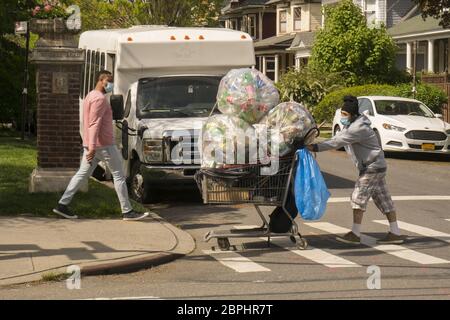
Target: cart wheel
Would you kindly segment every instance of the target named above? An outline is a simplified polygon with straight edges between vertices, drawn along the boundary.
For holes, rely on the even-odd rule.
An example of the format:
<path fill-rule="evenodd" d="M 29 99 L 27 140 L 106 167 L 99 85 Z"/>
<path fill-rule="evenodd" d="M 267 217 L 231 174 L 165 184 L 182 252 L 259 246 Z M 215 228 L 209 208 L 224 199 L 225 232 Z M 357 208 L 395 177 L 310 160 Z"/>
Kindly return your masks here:
<path fill-rule="evenodd" d="M 228 238 L 218 238 L 217 241 L 219 248 L 223 251 L 229 251 L 231 246 Z"/>
<path fill-rule="evenodd" d="M 308 245 L 308 243 L 306 239 L 301 237 L 300 238 L 298 242 L 297 241 L 297 246 L 300 250 L 304 250 L 307 249 Z"/>
<path fill-rule="evenodd" d="M 292 243 L 296 244 L 297 242 L 296 238 L 294 237 L 296 236 L 290 236 L 290 239 Z"/>

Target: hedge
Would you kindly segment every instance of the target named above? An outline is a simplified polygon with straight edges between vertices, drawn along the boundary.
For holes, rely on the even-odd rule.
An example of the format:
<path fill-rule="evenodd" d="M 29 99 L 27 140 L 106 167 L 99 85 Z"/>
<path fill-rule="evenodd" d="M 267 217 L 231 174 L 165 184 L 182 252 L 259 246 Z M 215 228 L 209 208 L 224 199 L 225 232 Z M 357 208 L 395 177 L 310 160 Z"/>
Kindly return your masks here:
<path fill-rule="evenodd" d="M 368 96 L 372 95 L 385 96 L 395 96 L 407 98 L 413 98 L 412 89 L 410 84 L 401 84 L 396 86 L 388 85 L 380 85 L 370 84 L 372 85 L 367 85 L 344 88 L 333 92 L 327 95 L 317 106 L 313 108 L 313 113 L 315 118 L 318 123 L 325 121 L 332 122 L 336 109 L 341 107 L 344 96 L 348 95 L 359 96 Z M 442 109 L 443 104 L 447 103 L 448 99 L 447 95 L 440 89 L 434 86 L 426 84 L 419 84 L 417 87 L 417 92 L 416 99 L 422 102 L 430 108 L 434 113 L 440 113 Z"/>

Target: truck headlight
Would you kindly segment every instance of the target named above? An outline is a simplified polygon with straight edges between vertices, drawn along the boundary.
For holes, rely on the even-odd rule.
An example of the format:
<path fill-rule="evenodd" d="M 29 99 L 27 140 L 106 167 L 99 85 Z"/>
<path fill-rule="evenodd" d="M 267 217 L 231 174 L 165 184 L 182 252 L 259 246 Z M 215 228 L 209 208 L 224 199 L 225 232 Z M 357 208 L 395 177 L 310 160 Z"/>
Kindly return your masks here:
<path fill-rule="evenodd" d="M 397 131 L 402 132 L 406 131 L 406 128 L 396 126 L 386 123 L 385 123 L 382 125 L 384 129 L 390 130 L 394 130 Z"/>
<path fill-rule="evenodd" d="M 163 144 L 161 139 L 144 139 L 142 143 L 143 147 L 143 151 L 144 159 L 145 162 L 163 162 Z"/>

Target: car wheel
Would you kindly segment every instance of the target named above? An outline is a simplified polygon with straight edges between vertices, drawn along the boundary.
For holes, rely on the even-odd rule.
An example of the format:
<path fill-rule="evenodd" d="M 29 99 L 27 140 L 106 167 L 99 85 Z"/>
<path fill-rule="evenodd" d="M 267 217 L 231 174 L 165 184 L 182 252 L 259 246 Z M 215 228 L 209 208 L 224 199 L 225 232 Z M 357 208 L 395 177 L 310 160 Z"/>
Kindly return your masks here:
<path fill-rule="evenodd" d="M 155 200 L 151 197 L 149 186 L 145 181 L 143 175 L 141 171 L 141 162 L 138 160 L 132 163 L 131 174 L 129 180 L 129 193 L 132 199 L 138 202 L 143 204 L 148 203 Z"/>

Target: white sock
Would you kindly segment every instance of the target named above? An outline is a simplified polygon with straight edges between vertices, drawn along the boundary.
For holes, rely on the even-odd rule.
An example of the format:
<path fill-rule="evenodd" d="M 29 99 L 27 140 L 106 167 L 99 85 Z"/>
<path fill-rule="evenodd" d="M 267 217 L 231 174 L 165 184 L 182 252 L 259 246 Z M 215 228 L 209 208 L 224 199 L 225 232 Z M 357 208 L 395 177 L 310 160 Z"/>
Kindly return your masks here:
<path fill-rule="evenodd" d="M 360 237 L 361 231 L 360 233 L 361 228 L 361 224 L 356 224 L 354 223 L 352 228 L 352 232 L 359 237 Z"/>
<path fill-rule="evenodd" d="M 401 235 L 401 233 L 399 229 L 398 224 L 397 222 L 391 222 L 390 224 L 389 222 L 390 228 L 390 232 L 396 235 Z"/>

